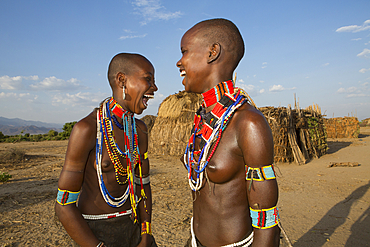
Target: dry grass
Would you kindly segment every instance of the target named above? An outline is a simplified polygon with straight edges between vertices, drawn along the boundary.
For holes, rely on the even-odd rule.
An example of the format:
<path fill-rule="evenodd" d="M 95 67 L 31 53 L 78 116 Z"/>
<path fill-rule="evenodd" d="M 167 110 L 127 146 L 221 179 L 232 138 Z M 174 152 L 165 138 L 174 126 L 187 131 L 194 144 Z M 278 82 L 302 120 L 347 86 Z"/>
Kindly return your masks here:
<path fill-rule="evenodd" d="M 11 163 L 13 164 L 19 162 L 23 162 L 25 158 L 25 154 L 26 154 L 25 150 L 16 148 L 11 148 L 11 149 L 4 151 L 0 153 L 0 164 Z"/>

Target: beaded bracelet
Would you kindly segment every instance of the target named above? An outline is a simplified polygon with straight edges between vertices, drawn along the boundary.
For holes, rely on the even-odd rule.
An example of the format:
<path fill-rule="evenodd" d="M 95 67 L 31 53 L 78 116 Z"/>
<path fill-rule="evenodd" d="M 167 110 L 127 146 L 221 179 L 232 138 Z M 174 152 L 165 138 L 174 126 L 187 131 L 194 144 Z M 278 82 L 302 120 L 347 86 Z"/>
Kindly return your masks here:
<path fill-rule="evenodd" d="M 250 214 L 252 221 L 252 226 L 256 228 L 263 229 L 271 228 L 277 225 L 280 222 L 278 209 L 276 206 L 268 209 L 262 209 L 256 210 L 252 208 L 250 208 Z"/>
<path fill-rule="evenodd" d="M 77 201 L 80 191 L 76 192 L 72 192 L 67 190 L 62 190 L 58 188 L 58 191 L 56 201 L 61 205 L 66 205 L 74 203 Z"/>
<path fill-rule="evenodd" d="M 141 233 L 141 235 L 148 234 L 148 235 L 152 235 L 151 224 L 150 222 L 144 222 L 140 225 L 142 226 Z"/>
<path fill-rule="evenodd" d="M 105 247 L 105 244 L 102 242 L 101 242 L 95 247 Z"/>

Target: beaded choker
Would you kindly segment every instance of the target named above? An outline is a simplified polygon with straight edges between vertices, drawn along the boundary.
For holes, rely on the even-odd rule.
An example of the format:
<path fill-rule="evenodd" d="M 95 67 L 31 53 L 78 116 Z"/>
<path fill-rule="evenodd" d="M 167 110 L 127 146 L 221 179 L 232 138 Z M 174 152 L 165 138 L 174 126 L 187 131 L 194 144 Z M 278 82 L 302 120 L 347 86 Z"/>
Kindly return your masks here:
<path fill-rule="evenodd" d="M 134 184 L 134 177 L 140 177 L 141 193 L 142 198 L 146 199 L 142 181 L 141 160 L 138 144 L 138 138 L 135 121 L 134 114 L 125 110 L 111 97 L 103 102 L 97 112 L 97 130 L 96 153 L 96 158 L 97 172 L 101 193 L 107 204 L 113 207 L 120 207 L 125 203 L 128 197 L 130 197 L 132 211 L 135 223 L 137 220 L 137 209 L 138 199 L 136 195 L 136 187 Z M 102 155 L 103 141 L 104 141 L 109 157 L 115 169 L 117 183 L 122 184 L 128 183 L 127 188 L 121 197 L 117 198 L 110 195 L 104 183 L 101 164 L 102 160 Z M 123 119 L 122 127 L 123 127 L 124 151 L 123 153 L 116 142 L 113 130 L 111 112 Z M 119 156 L 126 158 L 126 167 L 124 167 L 119 158 Z M 125 181 L 121 182 L 119 179 L 119 175 L 125 177 Z M 138 167 L 139 174 L 135 174 L 135 168 Z"/>
<path fill-rule="evenodd" d="M 132 115 L 134 114 L 122 108 L 112 96 L 109 100 L 109 107 L 114 114 L 118 116 L 118 117 L 122 119 L 124 115 Z"/>
<path fill-rule="evenodd" d="M 211 89 L 204 93 L 202 93 L 203 101 L 203 107 L 208 107 L 216 103 L 221 100 L 222 96 L 226 94 L 224 93 L 233 94 L 234 92 L 234 88 L 233 81 L 231 80 L 223 82 L 222 82 L 217 85 Z"/>
<path fill-rule="evenodd" d="M 224 94 L 213 109 L 202 117 L 201 111 L 203 111 L 202 106 L 199 109 L 195 114 L 194 123 L 191 136 L 187 145 L 184 156 L 184 162 L 188 170 L 188 178 L 190 187 L 194 191 L 200 190 L 202 186 L 203 176 L 204 171 L 215 151 L 220 141 L 222 134 L 236 110 L 247 101 L 242 91 L 240 89 L 234 94 Z M 195 137 L 201 137 L 200 150 L 195 151 Z M 196 161 L 194 155 L 199 155 L 199 157 Z M 196 179 L 193 179 L 193 171 L 196 175 Z M 214 144 L 212 150 L 209 148 Z M 230 91 L 234 91 L 233 87 Z"/>

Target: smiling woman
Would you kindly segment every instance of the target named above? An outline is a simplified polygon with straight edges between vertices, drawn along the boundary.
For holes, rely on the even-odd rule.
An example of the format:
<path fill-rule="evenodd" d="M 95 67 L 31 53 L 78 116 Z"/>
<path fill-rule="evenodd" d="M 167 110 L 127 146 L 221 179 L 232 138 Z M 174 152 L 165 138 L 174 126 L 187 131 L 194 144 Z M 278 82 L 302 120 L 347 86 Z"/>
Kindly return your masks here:
<path fill-rule="evenodd" d="M 151 230 L 151 212 L 152 204 L 149 174 L 149 163 L 147 154 L 148 144 L 147 128 L 144 122 L 135 118 L 133 114 L 140 114 L 147 108 L 149 99 L 154 98 L 154 92 L 158 90 L 154 78 L 154 67 L 144 56 L 137 54 L 120 53 L 113 57 L 108 68 L 108 78 L 112 91 L 113 96 L 106 99 L 90 114 L 75 125 L 72 131 L 67 150 L 65 161 L 58 184 L 58 195 L 55 207 L 56 213 L 67 232 L 78 246 L 138 246 L 156 246 Z"/>

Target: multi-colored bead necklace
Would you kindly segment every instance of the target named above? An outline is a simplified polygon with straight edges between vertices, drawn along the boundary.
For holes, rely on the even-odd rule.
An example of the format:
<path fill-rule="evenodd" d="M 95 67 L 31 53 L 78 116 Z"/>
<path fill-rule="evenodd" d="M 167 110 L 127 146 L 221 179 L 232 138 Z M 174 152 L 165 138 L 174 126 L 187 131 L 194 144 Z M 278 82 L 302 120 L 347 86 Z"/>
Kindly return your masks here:
<path fill-rule="evenodd" d="M 193 127 L 191 136 L 187 145 L 184 156 L 184 162 L 188 170 L 188 178 L 190 187 L 194 191 L 198 191 L 202 187 L 204 171 L 213 155 L 220 141 L 222 134 L 236 110 L 247 101 L 243 92 L 239 88 L 235 94 L 234 92 L 234 88 L 232 81 L 222 82 L 202 95 L 204 100 L 202 105 L 195 114 Z M 213 102 L 215 97 L 217 99 L 215 107 L 213 108 L 211 112 L 204 114 L 204 108 L 208 106 Z M 195 147 L 195 141 L 196 137 L 201 137 L 200 148 L 196 152 Z M 197 161 L 194 156 L 194 155 L 200 155 Z M 193 179 L 193 170 L 196 175 L 196 179 Z M 221 88 L 227 88 L 227 90 L 218 90 Z M 213 143 L 214 147 L 210 150 Z"/>
<path fill-rule="evenodd" d="M 222 96 L 226 94 L 234 94 L 234 85 L 232 80 L 227 81 L 223 82 L 222 82 L 217 85 L 211 89 L 206 92 L 202 94 L 203 100 L 203 107 L 208 107 L 216 103 L 221 100 Z"/>
<path fill-rule="evenodd" d="M 130 198 L 134 221 L 137 222 L 137 209 L 138 199 L 135 192 L 136 189 L 134 185 L 135 169 L 138 165 L 139 174 L 135 176 L 140 178 L 141 188 L 141 195 L 145 200 L 146 198 L 142 182 L 141 158 L 138 146 L 138 138 L 134 114 L 125 110 L 111 97 L 105 100 L 101 105 L 97 113 L 97 132 L 96 155 L 96 161 L 99 184 L 102 195 L 107 204 L 113 207 L 119 207 L 123 205 L 129 196 Z M 109 157 L 115 169 L 117 183 L 122 184 L 128 183 L 127 189 L 121 197 L 117 198 L 110 195 L 105 185 L 101 168 L 103 141 L 104 141 Z M 123 130 L 124 148 L 125 152 L 121 151 L 116 141 L 113 130 L 111 112 L 123 120 Z M 118 156 L 124 157 L 126 160 L 126 169 L 122 164 Z M 126 180 L 122 182 L 119 180 L 119 176 L 125 176 Z"/>

